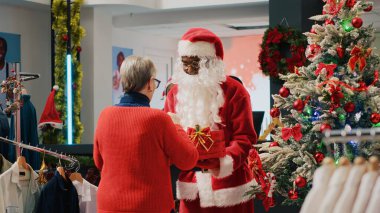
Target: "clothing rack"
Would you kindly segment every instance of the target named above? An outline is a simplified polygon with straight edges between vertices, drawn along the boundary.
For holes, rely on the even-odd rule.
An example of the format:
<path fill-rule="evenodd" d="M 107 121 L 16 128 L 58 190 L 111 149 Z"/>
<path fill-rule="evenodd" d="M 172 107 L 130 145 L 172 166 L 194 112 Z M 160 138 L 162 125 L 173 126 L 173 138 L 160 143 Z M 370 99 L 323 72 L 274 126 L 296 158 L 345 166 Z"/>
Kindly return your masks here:
<path fill-rule="evenodd" d="M 30 73 L 26 73 L 20 72 L 20 82 L 21 80 L 23 82 L 37 79 L 41 76 L 38 74 Z"/>
<path fill-rule="evenodd" d="M 11 71 L 15 73 L 15 77 L 10 77 L 6 79 L 6 82 L 10 82 L 13 86 L 14 87 L 12 92 L 14 93 L 13 100 L 12 104 L 14 108 L 11 107 L 9 112 L 14 114 L 15 126 L 15 141 L 21 142 L 21 116 L 20 112 L 21 98 L 22 85 L 21 82 L 23 82 L 37 79 L 41 76 L 38 74 L 30 73 L 26 73 L 20 72 L 21 68 L 21 67 L 20 63 L 10 63 Z M 17 157 L 19 157 L 21 153 L 20 152 L 20 146 L 16 147 L 16 153 Z"/>
<path fill-rule="evenodd" d="M 80 167 L 80 163 L 79 162 L 75 157 L 66 155 L 62 153 L 55 152 L 50 150 L 46 150 L 46 149 L 25 144 L 18 142 L 13 141 L 6 138 L 0 137 L 0 141 L 6 143 L 13 145 L 20 148 L 20 149 L 23 148 L 41 153 L 45 154 L 70 162 L 70 164 L 64 167 L 68 170 L 74 170 L 75 172 L 79 171 Z"/>
<path fill-rule="evenodd" d="M 380 142 L 380 128 L 370 128 L 366 129 L 354 129 L 349 131 L 345 130 L 338 130 L 326 131 L 324 134 L 323 140 L 326 145 L 327 145 L 334 143 L 347 143 L 350 141 L 355 141 L 359 142 L 366 141 L 372 141 L 379 140 Z"/>

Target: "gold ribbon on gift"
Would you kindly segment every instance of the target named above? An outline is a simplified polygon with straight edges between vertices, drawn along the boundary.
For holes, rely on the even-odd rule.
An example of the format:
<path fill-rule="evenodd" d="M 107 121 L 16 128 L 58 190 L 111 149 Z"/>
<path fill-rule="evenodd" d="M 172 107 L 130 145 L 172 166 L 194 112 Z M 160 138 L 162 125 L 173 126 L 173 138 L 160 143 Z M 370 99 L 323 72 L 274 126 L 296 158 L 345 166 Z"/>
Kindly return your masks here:
<path fill-rule="evenodd" d="M 214 143 L 211 136 L 211 130 L 209 127 L 201 129 L 199 125 L 196 125 L 195 128 L 190 128 L 188 129 L 188 133 L 190 137 L 190 139 L 195 145 L 197 148 L 200 144 L 206 151 L 209 151 Z M 209 146 L 208 144 L 208 140 L 211 144 Z"/>

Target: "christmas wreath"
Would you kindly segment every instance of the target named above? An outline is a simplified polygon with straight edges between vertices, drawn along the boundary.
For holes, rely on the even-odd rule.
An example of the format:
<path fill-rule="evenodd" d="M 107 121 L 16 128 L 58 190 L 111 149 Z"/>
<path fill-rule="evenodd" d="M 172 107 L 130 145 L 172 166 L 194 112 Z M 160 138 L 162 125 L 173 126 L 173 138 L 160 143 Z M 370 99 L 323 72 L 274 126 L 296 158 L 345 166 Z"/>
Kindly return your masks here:
<path fill-rule="evenodd" d="M 275 27 L 267 29 L 263 37 L 263 41 L 261 45 L 261 51 L 259 55 L 259 60 L 260 66 L 264 74 L 273 77 L 277 77 L 281 74 L 293 73 L 295 67 L 299 67 L 304 65 L 306 61 L 305 52 L 305 48 L 307 45 L 307 40 L 305 36 L 299 31 L 289 27 L 285 27 L 280 25 Z"/>

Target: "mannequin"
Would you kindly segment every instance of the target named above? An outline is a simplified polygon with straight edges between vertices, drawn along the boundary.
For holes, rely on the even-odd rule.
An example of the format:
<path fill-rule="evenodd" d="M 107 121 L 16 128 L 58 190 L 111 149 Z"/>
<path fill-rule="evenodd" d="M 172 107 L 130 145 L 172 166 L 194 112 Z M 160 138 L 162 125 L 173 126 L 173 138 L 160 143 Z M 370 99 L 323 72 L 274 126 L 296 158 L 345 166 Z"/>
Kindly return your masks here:
<path fill-rule="evenodd" d="M 362 157 L 357 157 L 354 161 L 354 165 L 351 170 L 347 179 L 343 192 L 340 196 L 336 205 L 334 209 L 334 213 L 350 212 L 351 211 L 354 204 L 355 199 L 358 192 L 361 180 L 366 171 L 366 160 Z"/>
<path fill-rule="evenodd" d="M 348 175 L 350 171 L 350 164 L 349 160 L 345 157 L 341 157 L 339 161 L 339 168 L 335 171 L 330 180 L 328 185 L 328 189 L 326 194 L 324 197 L 318 212 L 321 213 L 328 213 L 333 212 L 336 203 L 343 190 L 345 182 L 346 182 Z"/>
<path fill-rule="evenodd" d="M 311 190 L 308 194 L 303 204 L 300 212 L 303 213 L 314 213 L 318 212 L 318 209 L 320 205 L 317 201 L 316 203 L 315 200 L 322 200 L 326 193 L 328 188 L 328 184 L 331 177 L 334 172 L 335 169 L 334 160 L 328 157 L 323 160 L 323 165 L 319 168 L 318 168 L 314 174 L 313 181 L 313 186 Z"/>
<path fill-rule="evenodd" d="M 377 178 L 378 178 L 379 160 L 377 157 L 373 156 L 369 159 L 369 166 L 368 170 L 370 170 L 361 178 L 361 183 L 358 194 L 354 203 L 352 213 L 363 213 L 365 212 L 370 198 L 371 198 L 371 194 L 376 182 Z"/>

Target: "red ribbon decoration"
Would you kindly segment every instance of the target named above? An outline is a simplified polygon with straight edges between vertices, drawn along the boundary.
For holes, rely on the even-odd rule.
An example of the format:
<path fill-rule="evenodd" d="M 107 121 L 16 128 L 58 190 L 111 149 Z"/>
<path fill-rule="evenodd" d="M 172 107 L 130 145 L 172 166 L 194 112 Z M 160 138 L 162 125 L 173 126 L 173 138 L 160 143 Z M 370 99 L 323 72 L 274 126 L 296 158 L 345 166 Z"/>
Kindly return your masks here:
<path fill-rule="evenodd" d="M 297 141 L 301 140 L 302 136 L 303 136 L 301 130 L 301 126 L 300 124 L 296 124 L 295 126 L 291 128 L 283 127 L 282 130 L 282 136 L 283 140 L 287 141 L 292 136 Z"/>
<path fill-rule="evenodd" d="M 357 46 L 356 46 L 351 50 L 350 54 L 351 56 L 348 62 L 349 68 L 352 71 L 354 71 L 356 64 L 359 64 L 359 70 L 362 72 L 366 65 L 366 58 L 371 54 L 372 50 L 373 49 L 369 48 L 365 50 L 363 50 Z"/>
<path fill-rule="evenodd" d="M 275 201 L 273 195 L 274 189 L 276 185 L 276 179 L 273 173 L 268 172 L 266 175 L 267 184 L 268 184 L 265 198 L 263 200 L 263 204 L 265 211 L 269 211 L 269 207 L 270 208 L 275 206 Z"/>
<path fill-rule="evenodd" d="M 324 0 L 326 3 L 327 1 L 326 6 L 323 11 L 324 12 L 334 16 L 336 16 L 339 12 L 343 6 L 345 2 L 345 1 L 342 0 L 338 2 L 335 1 L 337 0 Z"/>
<path fill-rule="evenodd" d="M 257 153 L 256 149 L 252 148 L 249 153 L 248 160 L 249 164 L 248 165 L 251 170 L 252 170 L 254 179 L 256 180 L 256 182 L 260 184 L 262 189 L 264 193 L 267 193 L 267 186 L 264 178 L 265 178 L 266 175 L 263 169 L 261 160 L 258 153 Z"/>
<path fill-rule="evenodd" d="M 334 73 L 335 68 L 336 70 L 337 65 L 335 64 L 331 64 L 319 63 L 317 69 L 315 71 L 315 75 L 318 76 L 322 71 L 322 69 L 326 69 L 326 74 L 327 78 L 330 78 Z"/>
<path fill-rule="evenodd" d="M 344 94 L 343 94 L 339 85 L 337 86 L 336 86 L 332 84 L 328 85 L 330 86 L 329 92 L 331 93 L 331 104 L 330 109 L 329 111 L 331 112 L 337 108 L 339 108 L 341 106 L 340 101 L 343 97 L 344 99 Z"/>
<path fill-rule="evenodd" d="M 367 91 L 369 87 L 375 85 L 375 84 L 379 79 L 379 74 L 377 70 L 374 73 L 374 77 L 375 77 L 373 81 L 370 85 L 366 86 L 364 82 L 359 82 L 360 86 L 356 88 L 353 87 L 343 82 L 335 80 L 327 80 L 323 82 L 318 85 L 319 88 L 327 84 L 333 84 L 342 86 L 349 89 L 353 91 Z"/>
<path fill-rule="evenodd" d="M 196 127 L 197 128 L 188 128 L 188 135 L 189 135 L 191 140 L 195 145 L 197 148 L 200 144 L 206 151 L 209 151 L 212 146 L 214 143 L 214 142 L 211 137 L 211 130 L 209 127 L 201 129 L 200 128 L 197 124 Z"/>

